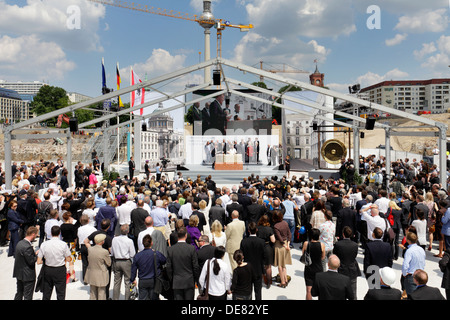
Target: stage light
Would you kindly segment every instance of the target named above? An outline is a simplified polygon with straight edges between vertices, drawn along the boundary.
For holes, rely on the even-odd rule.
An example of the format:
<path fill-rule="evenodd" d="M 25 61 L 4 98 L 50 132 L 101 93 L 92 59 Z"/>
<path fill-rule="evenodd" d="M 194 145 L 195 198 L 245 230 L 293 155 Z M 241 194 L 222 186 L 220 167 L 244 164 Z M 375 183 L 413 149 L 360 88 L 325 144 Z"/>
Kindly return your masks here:
<path fill-rule="evenodd" d="M 77 132 L 78 130 L 78 122 L 77 118 L 74 117 L 69 119 L 69 124 L 70 132 Z"/>
<path fill-rule="evenodd" d="M 220 70 L 214 70 L 213 73 L 213 85 L 215 85 L 219 86 L 221 83 L 221 75 Z"/>

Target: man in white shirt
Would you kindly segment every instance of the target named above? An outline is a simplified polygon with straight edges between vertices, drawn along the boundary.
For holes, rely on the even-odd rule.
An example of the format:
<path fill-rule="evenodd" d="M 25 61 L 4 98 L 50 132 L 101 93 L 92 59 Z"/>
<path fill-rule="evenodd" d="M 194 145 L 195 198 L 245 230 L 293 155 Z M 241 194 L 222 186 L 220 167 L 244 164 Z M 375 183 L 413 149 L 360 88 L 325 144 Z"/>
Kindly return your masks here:
<path fill-rule="evenodd" d="M 116 208 L 117 217 L 119 225 L 121 226 L 126 224 L 129 225 L 131 224 L 131 212 L 136 206 L 136 204 L 132 201 L 127 201 L 127 197 L 122 197 L 120 201 L 121 201 L 121 205 L 117 207 Z M 132 203 L 133 204 L 135 205 L 133 207 Z"/>
<path fill-rule="evenodd" d="M 50 240 L 52 237 L 51 230 L 53 226 L 60 226 L 63 222 L 58 219 L 59 215 L 58 211 L 55 209 L 50 210 L 50 211 L 48 220 L 45 223 L 44 228 L 47 240 Z"/>
<path fill-rule="evenodd" d="M 43 264 L 45 259 L 45 271 L 43 279 L 43 300 L 50 300 L 52 295 L 53 287 L 55 287 L 57 300 L 65 300 L 66 290 L 66 262 L 71 262 L 72 260 L 71 253 L 66 243 L 60 239 L 60 226 L 53 226 L 51 229 L 51 239 L 42 243 L 38 255 L 37 264 Z"/>
<path fill-rule="evenodd" d="M 50 198 L 49 200 L 52 204 L 54 209 L 58 209 L 58 203 L 61 199 L 62 195 L 62 191 L 60 188 L 59 192 L 55 192 L 54 189 L 48 189 L 48 191 L 50 194 Z"/>
<path fill-rule="evenodd" d="M 364 208 L 361 209 L 361 213 L 362 217 L 364 217 L 367 222 L 367 225 L 368 239 L 373 241 L 374 240 L 373 235 L 373 230 L 377 227 L 378 227 L 384 232 L 386 228 L 386 223 L 384 219 L 379 216 L 379 210 L 377 205 L 376 204 L 372 204 L 371 206 Z M 368 214 L 369 209 L 370 210 L 370 214 Z"/>
<path fill-rule="evenodd" d="M 185 223 L 185 227 L 188 223 L 189 219 L 193 212 L 191 203 L 193 200 L 194 199 L 190 196 L 188 196 L 185 203 L 180 208 L 178 212 L 178 216 L 182 218 Z"/>
<path fill-rule="evenodd" d="M 130 279 L 131 273 L 132 259 L 136 253 L 133 241 L 128 237 L 129 229 L 129 224 L 123 224 L 120 228 L 121 235 L 114 237 L 112 241 L 111 254 L 113 258 L 114 285 L 113 292 L 113 300 L 119 300 L 122 278 L 123 278 L 125 286 L 125 300 L 129 300 L 130 294 Z"/>
<path fill-rule="evenodd" d="M 379 212 L 386 214 L 389 208 L 389 204 L 390 200 L 387 197 L 387 191 L 382 189 L 382 190 L 379 191 L 380 198 L 376 200 L 374 204 L 378 206 Z"/>
<path fill-rule="evenodd" d="M 225 210 L 226 208 L 226 206 L 232 202 L 230 196 L 230 189 L 227 187 L 223 187 L 222 191 L 223 193 L 223 194 L 220 198 L 222 201 L 222 206 Z"/>
<path fill-rule="evenodd" d="M 153 222 L 153 218 L 149 215 L 145 220 L 146 230 L 140 232 L 138 236 L 138 252 L 144 250 L 143 239 L 145 235 L 149 234 L 152 238 L 152 247 L 153 249 L 161 252 L 164 256 L 167 256 L 167 242 L 164 234 L 160 231 L 154 228 Z"/>

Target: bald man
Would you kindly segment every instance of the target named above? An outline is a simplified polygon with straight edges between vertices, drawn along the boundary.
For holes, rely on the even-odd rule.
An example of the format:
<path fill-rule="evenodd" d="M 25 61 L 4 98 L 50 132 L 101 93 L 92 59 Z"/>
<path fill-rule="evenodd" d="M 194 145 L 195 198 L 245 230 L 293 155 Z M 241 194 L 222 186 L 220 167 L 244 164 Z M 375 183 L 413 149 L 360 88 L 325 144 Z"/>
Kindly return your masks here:
<path fill-rule="evenodd" d="M 340 265 L 340 260 L 336 255 L 332 254 L 328 260 L 328 271 L 324 272 L 318 273 L 316 275 L 315 281 L 311 291 L 312 296 L 317 296 L 319 300 L 354 300 L 353 290 L 352 290 L 350 278 L 342 274 L 338 273 L 338 269 Z"/>
<path fill-rule="evenodd" d="M 144 246 L 143 241 L 144 236 L 148 234 L 152 236 L 152 248 L 157 251 L 161 252 L 167 258 L 167 241 L 164 235 L 161 231 L 154 228 L 153 218 L 151 216 L 147 216 L 144 221 L 146 229 L 140 232 L 138 238 L 137 243 L 139 252 L 144 250 Z"/>

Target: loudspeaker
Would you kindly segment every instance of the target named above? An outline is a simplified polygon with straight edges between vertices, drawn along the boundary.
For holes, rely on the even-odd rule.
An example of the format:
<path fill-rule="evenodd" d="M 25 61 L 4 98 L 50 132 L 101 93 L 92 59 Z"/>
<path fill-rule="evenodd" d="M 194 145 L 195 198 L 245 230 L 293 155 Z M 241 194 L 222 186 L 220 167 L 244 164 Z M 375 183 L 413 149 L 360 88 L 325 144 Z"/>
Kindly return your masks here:
<path fill-rule="evenodd" d="M 70 118 L 69 121 L 70 132 L 77 132 L 78 130 L 78 122 L 77 118 Z"/>
<path fill-rule="evenodd" d="M 216 70 L 213 73 L 213 85 L 220 85 L 221 83 L 221 78 L 220 80 L 221 76 L 220 71 Z"/>
<path fill-rule="evenodd" d="M 362 140 L 365 136 L 365 133 L 364 132 L 360 132 L 360 137 Z"/>
<path fill-rule="evenodd" d="M 145 132 L 147 131 L 147 125 L 146 124 L 142 124 L 142 131 Z"/>
<path fill-rule="evenodd" d="M 373 130 L 374 128 L 375 123 L 376 119 L 372 118 L 367 118 L 366 120 L 365 129 L 368 130 Z"/>
<path fill-rule="evenodd" d="M 315 122 L 313 122 L 313 130 L 316 131 L 317 131 L 318 127 L 317 123 Z"/>

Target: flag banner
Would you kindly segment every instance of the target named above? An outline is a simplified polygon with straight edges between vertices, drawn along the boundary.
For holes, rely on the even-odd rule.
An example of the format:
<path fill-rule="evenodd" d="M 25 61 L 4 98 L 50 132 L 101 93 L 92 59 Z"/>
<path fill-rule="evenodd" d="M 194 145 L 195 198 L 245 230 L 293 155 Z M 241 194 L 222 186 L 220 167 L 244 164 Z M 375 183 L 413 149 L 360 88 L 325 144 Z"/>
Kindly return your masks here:
<path fill-rule="evenodd" d="M 130 107 L 133 107 L 137 105 L 144 104 L 145 100 L 145 88 L 141 88 L 143 89 L 133 91 L 130 93 L 131 97 L 130 98 Z M 143 82 L 131 67 L 131 78 L 130 76 L 131 81 L 130 85 L 134 85 L 138 83 L 139 83 Z M 141 107 L 140 111 L 140 115 L 143 115 L 143 110 Z"/>
<path fill-rule="evenodd" d="M 119 65 L 117 62 L 116 69 L 117 85 L 117 90 L 119 90 L 120 89 L 121 79 L 119 71 Z M 123 108 L 124 106 L 120 97 L 119 95 L 118 98 L 118 106 L 119 108 Z"/>
<path fill-rule="evenodd" d="M 102 89 L 105 88 L 106 88 L 106 75 L 104 63 L 104 58 L 102 58 Z"/>

